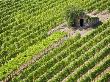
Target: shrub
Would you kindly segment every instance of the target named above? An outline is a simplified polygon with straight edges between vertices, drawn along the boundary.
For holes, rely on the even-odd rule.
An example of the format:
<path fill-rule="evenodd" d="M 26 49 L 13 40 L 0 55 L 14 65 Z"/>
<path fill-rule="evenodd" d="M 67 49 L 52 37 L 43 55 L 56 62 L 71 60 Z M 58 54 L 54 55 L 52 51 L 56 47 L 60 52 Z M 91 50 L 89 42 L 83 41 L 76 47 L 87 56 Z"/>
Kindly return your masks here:
<path fill-rule="evenodd" d="M 72 6 L 71 6 L 67 8 L 64 14 L 65 14 L 64 17 L 69 27 L 74 27 L 76 23 L 75 22 L 76 19 L 80 16 L 84 15 L 85 14 L 83 10 L 83 9 Z"/>

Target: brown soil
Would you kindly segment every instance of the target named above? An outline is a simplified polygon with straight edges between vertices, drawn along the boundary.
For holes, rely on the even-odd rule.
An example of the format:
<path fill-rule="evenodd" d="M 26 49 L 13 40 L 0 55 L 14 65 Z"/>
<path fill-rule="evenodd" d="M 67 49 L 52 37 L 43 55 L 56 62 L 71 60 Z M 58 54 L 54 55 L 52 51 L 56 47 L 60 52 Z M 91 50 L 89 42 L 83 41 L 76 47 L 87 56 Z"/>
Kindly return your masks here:
<path fill-rule="evenodd" d="M 101 22 L 105 22 L 109 20 L 110 18 L 110 14 L 108 10 L 104 10 L 104 11 L 97 13 L 97 11 L 92 11 L 94 12 L 87 14 L 90 16 L 94 17 L 98 17 Z"/>
<path fill-rule="evenodd" d="M 74 29 L 70 27 L 69 29 L 66 23 L 64 23 L 60 25 L 53 29 L 48 32 L 49 35 L 56 31 L 66 32 L 67 33 L 69 37 L 75 35 L 76 33 L 80 33 L 81 35 L 82 36 L 83 36 L 87 33 L 93 29 L 91 28 L 84 29 L 82 28 L 78 29 Z"/>

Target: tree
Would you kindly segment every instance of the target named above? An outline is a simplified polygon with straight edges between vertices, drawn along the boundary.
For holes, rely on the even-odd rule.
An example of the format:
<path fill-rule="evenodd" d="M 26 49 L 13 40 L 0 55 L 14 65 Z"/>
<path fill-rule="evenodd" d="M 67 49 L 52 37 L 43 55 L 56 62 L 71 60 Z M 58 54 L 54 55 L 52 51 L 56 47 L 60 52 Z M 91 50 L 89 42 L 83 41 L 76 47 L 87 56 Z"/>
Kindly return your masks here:
<path fill-rule="evenodd" d="M 72 6 L 71 6 L 67 8 L 64 14 L 65 14 L 64 17 L 69 27 L 74 27 L 76 23 L 75 24 L 76 21 L 75 20 L 80 16 L 84 15 L 85 14 L 83 10 L 83 9 Z"/>

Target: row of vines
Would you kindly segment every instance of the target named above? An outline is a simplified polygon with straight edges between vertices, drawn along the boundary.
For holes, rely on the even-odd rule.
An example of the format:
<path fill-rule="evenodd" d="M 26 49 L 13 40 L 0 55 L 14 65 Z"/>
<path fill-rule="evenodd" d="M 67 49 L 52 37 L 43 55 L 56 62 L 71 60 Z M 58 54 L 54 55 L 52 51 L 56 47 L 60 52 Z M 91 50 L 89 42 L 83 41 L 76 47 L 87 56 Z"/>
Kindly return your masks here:
<path fill-rule="evenodd" d="M 64 42 L 60 47 L 56 48 L 51 52 L 50 52 L 34 64 L 25 69 L 20 75 L 12 79 L 12 82 L 17 82 L 21 80 L 21 81 L 23 80 L 25 82 L 29 81 L 44 82 L 59 82 L 64 81 L 71 82 L 75 81 L 84 82 L 92 81 L 96 76 L 102 72 L 107 68 L 110 66 L 110 56 L 109 58 L 110 48 L 109 44 L 110 42 L 110 23 L 108 20 L 108 22 L 100 26 L 96 29 L 90 32 L 90 33 L 85 36 L 81 38 L 80 35 L 78 35 L 73 38 L 71 38 Z"/>

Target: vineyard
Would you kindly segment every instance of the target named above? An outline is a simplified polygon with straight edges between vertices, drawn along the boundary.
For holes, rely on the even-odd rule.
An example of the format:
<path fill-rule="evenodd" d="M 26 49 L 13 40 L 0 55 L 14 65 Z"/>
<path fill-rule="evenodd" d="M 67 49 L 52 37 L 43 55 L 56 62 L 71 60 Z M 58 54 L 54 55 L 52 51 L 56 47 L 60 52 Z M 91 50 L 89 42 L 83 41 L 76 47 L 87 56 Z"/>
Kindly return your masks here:
<path fill-rule="evenodd" d="M 108 0 L 31 0 L 2 0 L 4 1 L 0 1 L 0 82 L 110 82 L 110 19 L 93 29 L 88 32 L 83 36 L 79 33 L 70 36 L 67 32 L 59 30 L 51 33 L 52 34 L 48 34 L 48 32 L 58 26 L 65 22 L 64 17 L 64 13 L 68 6 L 72 6 L 73 5 L 77 7 L 82 8 L 88 13 L 91 13 L 95 11 L 95 13 L 99 13 L 105 10 L 109 11 L 110 13 L 110 1 Z"/>

